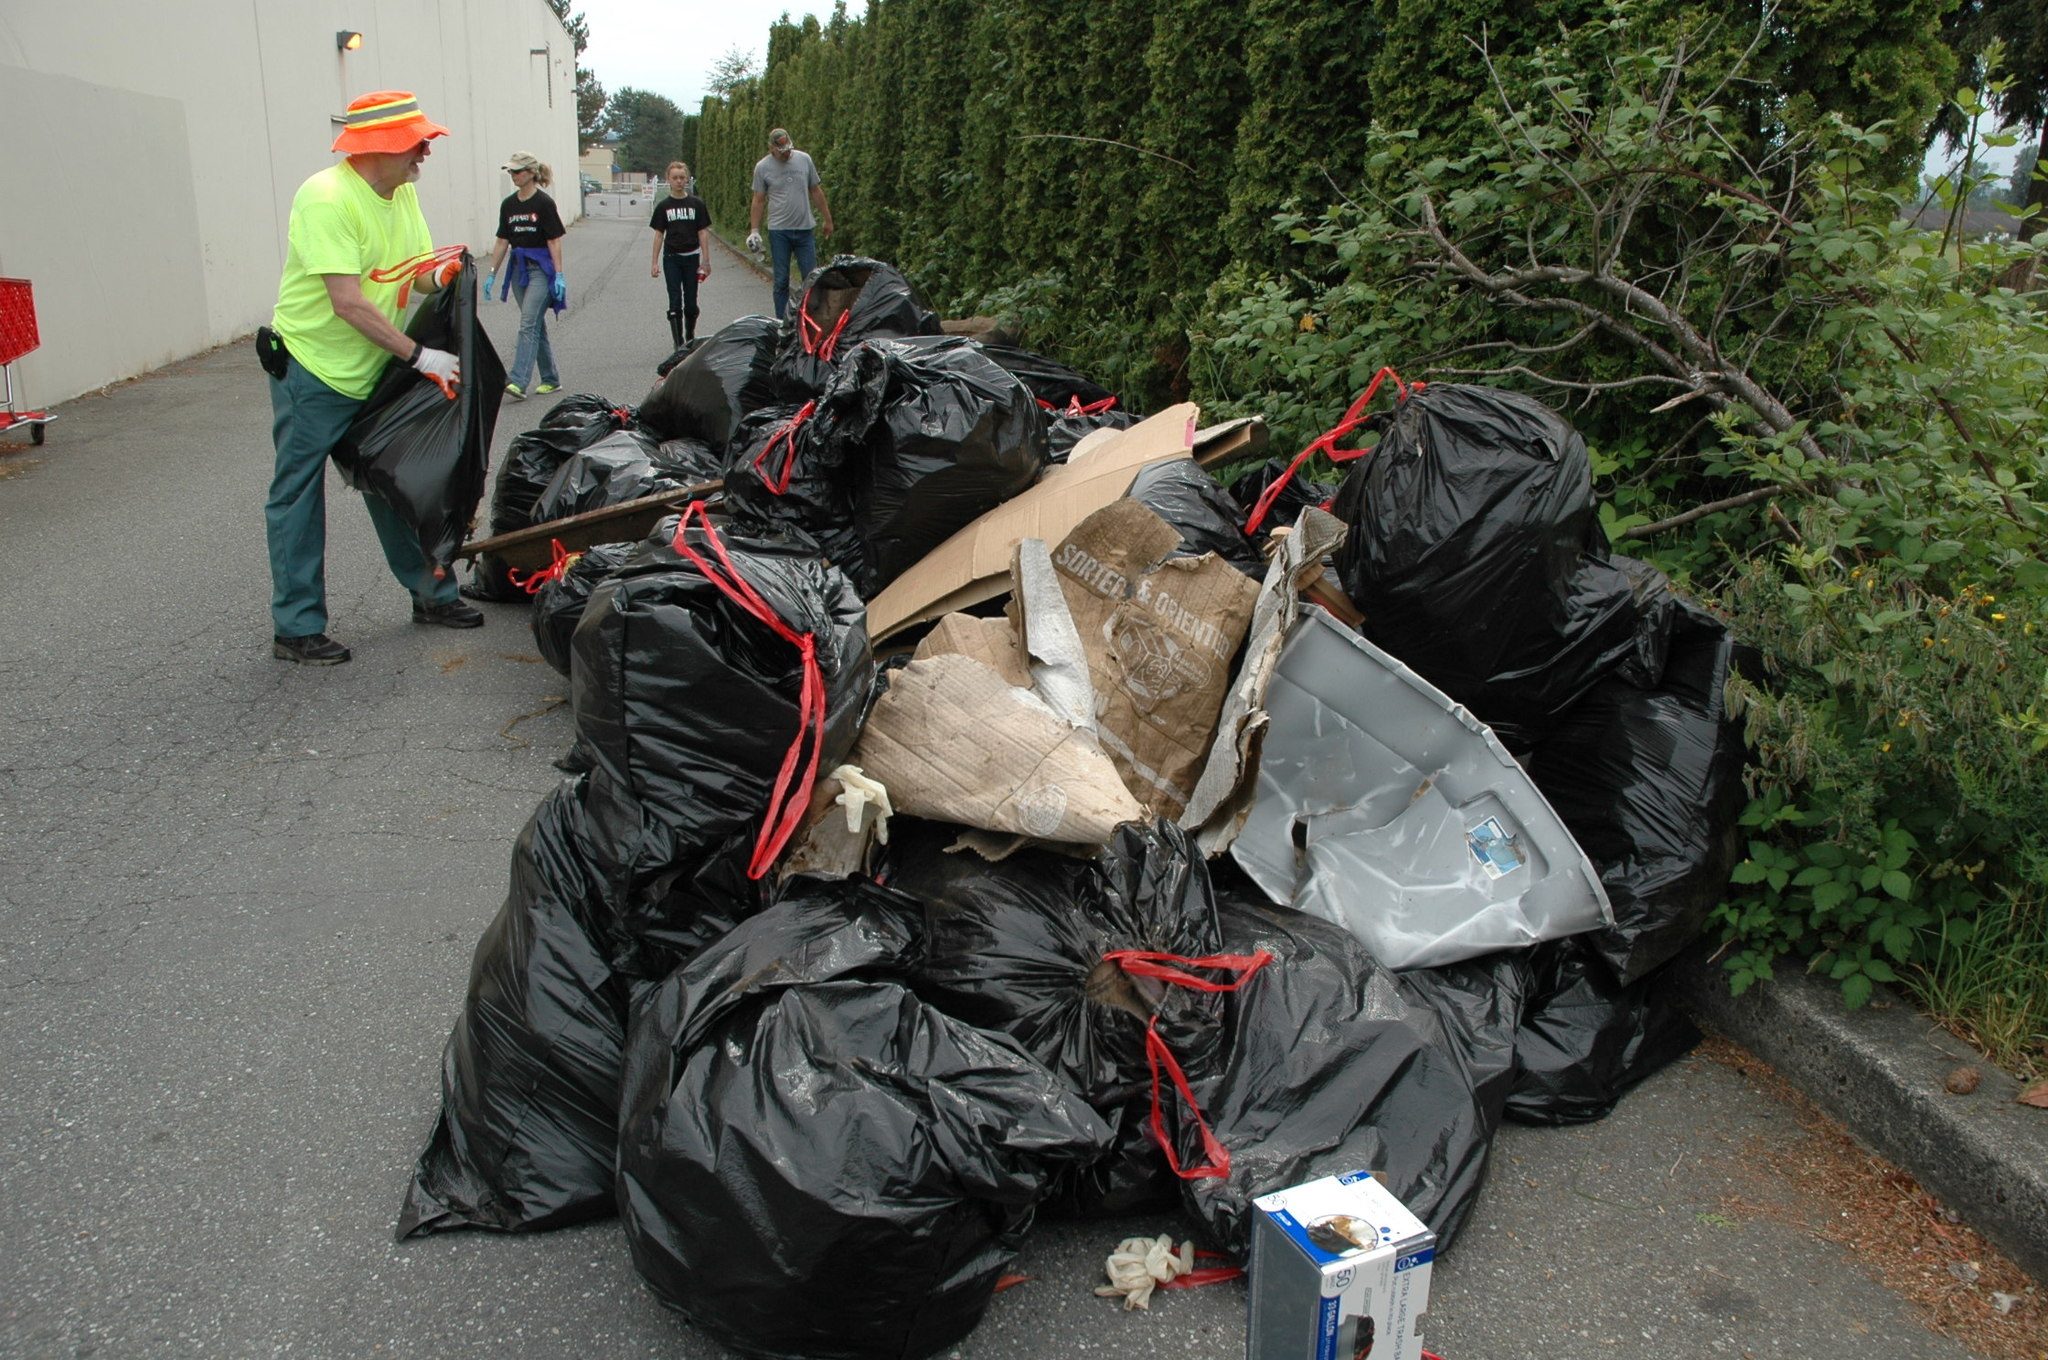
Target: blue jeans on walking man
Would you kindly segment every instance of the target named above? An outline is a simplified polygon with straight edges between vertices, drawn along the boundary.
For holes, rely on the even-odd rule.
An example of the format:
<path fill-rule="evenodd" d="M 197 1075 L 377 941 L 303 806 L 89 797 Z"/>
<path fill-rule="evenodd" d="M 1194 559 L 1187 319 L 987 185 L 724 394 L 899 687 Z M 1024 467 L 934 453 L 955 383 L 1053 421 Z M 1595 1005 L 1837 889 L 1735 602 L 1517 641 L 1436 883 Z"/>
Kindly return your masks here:
<path fill-rule="evenodd" d="M 789 292 L 789 267 L 793 254 L 798 266 L 799 278 L 807 278 L 816 265 L 815 229 L 785 230 L 772 229 L 768 232 L 774 278 L 774 298 L 775 314 L 778 320 L 785 319 Z"/>
<path fill-rule="evenodd" d="M 516 274 L 512 292 L 521 317 L 514 359 L 508 370 L 508 383 L 526 391 L 530 390 L 528 380 L 537 359 L 541 385 L 559 386 L 560 378 L 544 318 L 551 302 L 550 279 L 539 269 L 526 269 Z"/>
<path fill-rule="evenodd" d="M 332 389 L 291 359 L 284 379 L 267 379 L 273 408 L 274 477 L 265 512 L 273 585 L 272 611 L 275 636 L 296 639 L 326 632 L 328 626 L 324 566 L 326 536 L 325 481 L 327 459 L 364 403 Z M 458 601 L 457 581 L 453 572 L 436 581 L 420 547 L 418 536 L 385 501 L 366 492 L 365 502 L 392 574 L 422 603 L 441 606 Z"/>

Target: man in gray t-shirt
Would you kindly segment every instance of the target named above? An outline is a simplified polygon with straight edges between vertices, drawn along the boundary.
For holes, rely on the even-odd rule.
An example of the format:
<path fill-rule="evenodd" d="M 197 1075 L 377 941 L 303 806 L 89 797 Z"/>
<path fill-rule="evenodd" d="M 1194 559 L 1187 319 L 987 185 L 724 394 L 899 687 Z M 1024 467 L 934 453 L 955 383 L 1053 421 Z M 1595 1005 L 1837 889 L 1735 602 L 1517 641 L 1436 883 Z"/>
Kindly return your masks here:
<path fill-rule="evenodd" d="M 801 277 L 807 277 L 816 266 L 815 226 L 828 239 L 835 230 L 827 197 L 810 155 L 795 148 L 787 130 L 775 127 L 769 134 L 769 153 L 754 166 L 748 248 L 759 252 L 765 211 L 773 270 L 775 314 L 779 320 L 785 318 L 789 289 L 789 267 L 793 256 Z"/>

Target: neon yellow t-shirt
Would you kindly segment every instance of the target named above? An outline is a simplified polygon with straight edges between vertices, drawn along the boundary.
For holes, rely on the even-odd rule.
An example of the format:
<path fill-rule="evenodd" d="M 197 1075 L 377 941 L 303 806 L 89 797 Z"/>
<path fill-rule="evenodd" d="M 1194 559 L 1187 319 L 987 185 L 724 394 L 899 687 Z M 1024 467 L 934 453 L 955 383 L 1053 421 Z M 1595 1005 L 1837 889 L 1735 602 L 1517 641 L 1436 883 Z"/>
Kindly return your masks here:
<path fill-rule="evenodd" d="M 272 323 L 294 359 L 320 380 L 345 396 L 367 398 L 390 355 L 334 313 L 322 276 L 336 273 L 358 276 L 364 296 L 395 325 L 399 324 L 398 281 L 379 283 L 367 277 L 373 269 L 391 267 L 433 248 L 413 184 L 401 184 L 388 200 L 379 196 L 345 160 L 308 178 L 295 193 L 288 226 L 289 246 Z"/>

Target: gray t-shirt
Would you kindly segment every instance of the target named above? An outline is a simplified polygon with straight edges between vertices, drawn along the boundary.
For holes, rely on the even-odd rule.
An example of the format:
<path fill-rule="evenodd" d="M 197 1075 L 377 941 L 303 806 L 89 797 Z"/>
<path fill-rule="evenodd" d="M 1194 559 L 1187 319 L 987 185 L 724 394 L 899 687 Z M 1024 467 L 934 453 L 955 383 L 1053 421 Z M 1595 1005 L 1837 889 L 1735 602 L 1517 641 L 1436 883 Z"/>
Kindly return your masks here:
<path fill-rule="evenodd" d="M 811 230 L 815 224 L 808 191 L 821 182 L 812 159 L 802 150 L 793 150 L 785 163 L 771 154 L 762 157 L 753 169 L 752 191 L 766 194 L 767 199 L 764 226 L 770 230 Z"/>

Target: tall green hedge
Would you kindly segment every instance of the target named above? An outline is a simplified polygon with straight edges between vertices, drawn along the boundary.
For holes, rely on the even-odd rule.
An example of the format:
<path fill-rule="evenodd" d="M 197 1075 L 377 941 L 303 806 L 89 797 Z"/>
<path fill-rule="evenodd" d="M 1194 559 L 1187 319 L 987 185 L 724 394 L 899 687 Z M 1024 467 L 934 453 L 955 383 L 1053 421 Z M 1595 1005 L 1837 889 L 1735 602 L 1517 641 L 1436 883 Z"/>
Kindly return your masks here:
<path fill-rule="evenodd" d="M 1367 153 L 1369 123 L 1418 128 L 1425 149 L 1459 155 L 1490 92 L 1486 51 L 1520 53 L 1618 5 L 1695 26 L 1708 8 L 1685 0 L 1540 0 L 1513 9 L 1477 0 L 1362 0 L 1304 5 L 1273 0 L 1099 0 L 1087 7 L 1034 0 L 871 0 L 863 17 L 774 23 L 763 72 L 700 110 L 698 188 L 731 241 L 745 235 L 751 171 L 771 126 L 785 126 L 818 163 L 839 229 L 822 253 L 859 252 L 896 262 L 945 315 L 997 310 L 1023 323 L 1029 339 L 1147 406 L 1189 391 L 1186 335 L 1246 280 L 1297 265 L 1269 220 L 1292 201 L 1311 213 L 1373 191 Z M 1860 125 L 1924 126 L 1951 73 L 1938 25 L 1949 0 L 1777 0 L 1764 63 L 1778 78 L 1752 101 L 1752 136 L 1837 113 Z M 1748 42 L 1760 0 L 1713 10 L 1715 40 L 1735 48 Z"/>

